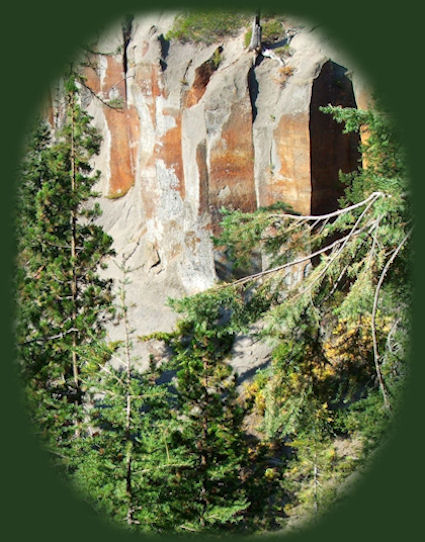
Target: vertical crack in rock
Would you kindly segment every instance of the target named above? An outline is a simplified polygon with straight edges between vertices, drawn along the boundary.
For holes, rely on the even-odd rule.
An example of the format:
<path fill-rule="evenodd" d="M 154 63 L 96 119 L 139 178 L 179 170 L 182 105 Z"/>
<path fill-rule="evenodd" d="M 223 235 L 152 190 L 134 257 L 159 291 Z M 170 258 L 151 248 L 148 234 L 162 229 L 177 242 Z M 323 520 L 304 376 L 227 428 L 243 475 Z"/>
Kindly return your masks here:
<path fill-rule="evenodd" d="M 123 68 L 124 84 L 125 100 L 127 103 L 127 94 L 128 96 L 127 87 L 128 60 L 128 52 L 127 54 L 129 44 L 131 40 L 132 29 L 133 17 L 132 15 L 127 15 L 122 25 L 123 47 L 123 57 L 122 55 Z"/>
<path fill-rule="evenodd" d="M 259 90 L 259 85 L 256 76 L 255 71 L 256 63 L 250 67 L 248 72 L 247 81 L 252 113 L 252 123 L 254 123 L 257 115 L 257 110 L 256 101 L 258 96 Z"/>
<path fill-rule="evenodd" d="M 161 56 L 159 61 L 161 68 L 163 72 L 167 69 L 168 65 L 166 61 L 168 54 L 170 46 L 170 41 L 166 39 L 162 33 L 158 36 L 158 40 L 160 44 L 161 52 Z"/>
<path fill-rule="evenodd" d="M 204 139 L 197 145 L 196 152 L 196 162 L 198 170 L 199 176 L 199 215 L 203 215 L 203 214 L 208 212 L 209 208 L 209 175 L 207 163 L 207 151 L 206 140 Z"/>

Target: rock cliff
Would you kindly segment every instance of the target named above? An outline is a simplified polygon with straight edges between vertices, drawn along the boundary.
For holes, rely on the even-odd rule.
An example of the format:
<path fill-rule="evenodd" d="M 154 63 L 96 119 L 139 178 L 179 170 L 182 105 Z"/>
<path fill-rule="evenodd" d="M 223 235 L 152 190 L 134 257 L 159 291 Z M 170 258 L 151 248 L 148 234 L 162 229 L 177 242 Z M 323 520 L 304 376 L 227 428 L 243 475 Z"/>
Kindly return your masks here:
<path fill-rule="evenodd" d="M 140 334 L 171 329 L 176 317 L 166 305 L 167 297 L 178 297 L 206 289 L 216 281 L 221 256 L 212 249 L 211 234 L 218 231 L 221 206 L 249 211 L 280 201 L 290 204 L 296 212 L 317 214 L 334 210 L 341 192 L 337 171 L 353 170 L 359 158 L 356 137 L 342 134 L 341 127 L 317 109 L 322 105 L 367 106 L 367 94 L 355 71 L 309 25 L 288 22 L 280 40 L 271 45 L 265 55 L 247 51 L 243 40 L 247 29 L 209 45 L 166 39 L 176 15 L 168 13 L 138 16 L 124 27 L 120 23 L 101 37 L 85 60 L 85 75 L 87 88 L 83 89 L 83 101 L 103 137 L 102 149 L 95 165 L 102 173 L 101 190 L 102 225 L 113 236 L 117 254 L 132 254 L 129 263 L 133 269 L 128 293 L 133 324 Z M 61 123 L 61 105 L 53 103 L 50 118 L 53 126 Z M 111 340 L 120 337 L 120 327 L 119 323 L 110 330 Z M 139 352 L 143 359 L 155 345 L 142 346 Z M 111 262 L 107 274 L 119 277 L 118 268 Z"/>

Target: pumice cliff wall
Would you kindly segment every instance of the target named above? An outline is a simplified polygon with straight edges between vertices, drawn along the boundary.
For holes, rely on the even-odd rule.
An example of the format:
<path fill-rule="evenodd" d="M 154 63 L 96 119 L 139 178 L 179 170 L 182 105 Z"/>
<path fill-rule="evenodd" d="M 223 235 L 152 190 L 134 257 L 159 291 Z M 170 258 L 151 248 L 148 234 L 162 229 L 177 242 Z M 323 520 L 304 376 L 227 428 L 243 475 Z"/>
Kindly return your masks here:
<path fill-rule="evenodd" d="M 132 254 L 129 264 L 133 269 L 128 293 L 133 324 L 140 334 L 171 329 L 176 317 L 166 305 L 166 299 L 194 293 L 209 288 L 217 278 L 215 261 L 221 258 L 214 251 L 210 235 L 218 230 L 220 208 L 224 206 L 248 211 L 283 200 L 300 213 L 321 213 L 335 209 L 341 192 L 337 172 L 353 170 L 359 158 L 356 137 L 344 135 L 339 125 L 319 111 L 318 107 L 329 103 L 352 107 L 360 106 L 357 89 L 361 91 L 361 106 L 367 105 L 367 95 L 355 71 L 307 24 L 288 23 L 281 40 L 271 47 L 271 57 L 248 52 L 244 44 L 245 28 L 239 34 L 208 45 L 166 39 L 176 14 L 166 13 L 138 16 L 124 27 L 118 24 L 101 37 L 84 60 L 87 89 L 83 89 L 83 101 L 103 137 L 102 148 L 95 165 L 102 173 L 101 190 L 102 224 L 113 237 L 117 254 Z M 60 105 L 53 100 L 50 115 L 52 125 L 60 125 Z M 118 325 L 110 329 L 111 339 L 117 338 L 121 332 Z M 118 277 L 118 268 L 111 263 L 107 274 Z"/>

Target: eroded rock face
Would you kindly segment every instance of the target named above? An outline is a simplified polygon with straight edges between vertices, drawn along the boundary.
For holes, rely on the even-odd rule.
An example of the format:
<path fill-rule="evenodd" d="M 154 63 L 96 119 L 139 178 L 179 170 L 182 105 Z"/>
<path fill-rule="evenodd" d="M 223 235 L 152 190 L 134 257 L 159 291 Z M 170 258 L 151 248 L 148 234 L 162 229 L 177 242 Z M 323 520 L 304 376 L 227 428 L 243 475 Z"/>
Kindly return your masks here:
<path fill-rule="evenodd" d="M 244 33 L 211 45 L 169 42 L 164 38 L 174 21 L 174 13 L 137 17 L 124 33 L 119 24 L 100 40 L 86 70 L 85 103 L 103 137 L 102 149 L 94 166 L 102 171 L 101 186 L 102 225 L 112 235 L 118 256 L 131 254 L 128 264 L 133 267 L 128 294 L 132 323 L 140 334 L 171 329 L 177 316 L 166 306 L 167 297 L 179 297 L 206 289 L 216 281 L 215 256 L 210 234 L 218 232 L 221 206 L 249 211 L 282 200 L 301 213 L 321 212 L 334 209 L 339 195 L 336 177 L 339 169 L 353 169 L 358 158 L 353 140 L 341 135 L 341 128 L 317 112 L 318 105 L 330 103 L 355 106 L 356 97 L 339 59 L 313 32 L 297 25 L 283 65 L 274 59 L 248 52 L 244 47 Z M 146 363 L 150 346 L 144 343 L 138 348 L 142 364 Z M 50 111 L 52 125 L 59 122 L 60 106 L 56 104 Z M 110 328 L 111 340 L 119 338 L 121 331 L 119 324 Z M 111 263 L 107 274 L 119 279 L 119 269 Z"/>

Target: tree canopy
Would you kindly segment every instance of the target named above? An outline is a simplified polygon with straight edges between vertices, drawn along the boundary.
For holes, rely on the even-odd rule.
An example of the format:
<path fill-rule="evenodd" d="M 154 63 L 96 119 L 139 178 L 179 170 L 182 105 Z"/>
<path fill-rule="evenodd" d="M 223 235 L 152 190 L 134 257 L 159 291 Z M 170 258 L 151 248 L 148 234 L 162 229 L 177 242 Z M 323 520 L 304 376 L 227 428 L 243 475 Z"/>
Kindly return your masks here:
<path fill-rule="evenodd" d="M 87 499 L 114 521 L 144 532 L 256 533 L 282 529 L 325 510 L 337 497 L 349 475 L 359 470 L 382 441 L 399 398 L 407 366 L 411 288 L 409 273 L 412 224 L 407 173 L 403 151 L 388 116 L 381 112 L 328 106 L 321 111 L 344 125 L 344 130 L 362 133 L 362 160 L 356 171 L 339 176 L 345 190 L 336 210 L 320 216 L 298 215 L 284 201 L 251 213 L 222 209 L 221 233 L 213 241 L 226 256 L 234 276 L 204 292 L 169 302 L 181 318 L 173 331 L 149 336 L 166 342 L 170 354 L 159 363 L 151 359 L 147 370 L 138 369 L 133 356 L 137 330 L 133 328 L 128 312 L 127 289 L 133 271 L 123 256 L 117 299 L 113 300 L 111 283 L 101 271 L 114 255 L 112 240 L 96 222 L 100 212 L 94 189 L 100 174 L 92 170 L 92 159 L 99 150 L 100 137 L 80 103 L 81 77 L 71 70 L 64 82 L 65 117 L 62 128 L 54 135 L 42 121 L 36 126 L 22 163 L 17 215 L 18 251 L 16 283 L 17 316 L 16 329 L 18 359 L 33 418 L 53 455 Z M 232 346 L 240 333 L 256 334 L 256 339 L 270 342 L 271 363 L 242 388 L 231 366 Z M 114 312 L 123 324 L 123 339 L 109 344 L 105 332 L 106 321 Z M 253 262 L 261 259 L 263 270 L 251 273 Z M 255 432 L 249 421 L 257 419 Z"/>

